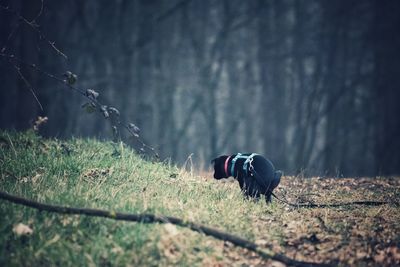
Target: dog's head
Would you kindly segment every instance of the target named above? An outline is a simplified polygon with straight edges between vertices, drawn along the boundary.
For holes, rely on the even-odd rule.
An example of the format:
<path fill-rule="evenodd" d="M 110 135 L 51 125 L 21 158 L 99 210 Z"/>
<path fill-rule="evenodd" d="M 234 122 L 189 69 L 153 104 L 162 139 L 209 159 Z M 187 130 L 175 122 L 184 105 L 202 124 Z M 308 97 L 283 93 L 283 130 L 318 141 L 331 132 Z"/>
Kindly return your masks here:
<path fill-rule="evenodd" d="M 214 164 L 214 178 L 217 179 L 227 178 L 228 177 L 224 169 L 224 165 L 226 160 L 228 157 L 227 155 L 223 155 L 216 158 L 211 161 L 211 164 Z"/>

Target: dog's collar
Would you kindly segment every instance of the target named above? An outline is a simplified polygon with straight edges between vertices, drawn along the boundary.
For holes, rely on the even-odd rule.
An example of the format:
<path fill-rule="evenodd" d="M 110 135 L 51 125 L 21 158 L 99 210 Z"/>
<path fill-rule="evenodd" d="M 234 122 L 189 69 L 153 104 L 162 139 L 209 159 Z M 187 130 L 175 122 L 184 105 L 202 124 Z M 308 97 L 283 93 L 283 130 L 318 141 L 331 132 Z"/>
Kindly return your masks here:
<path fill-rule="evenodd" d="M 232 156 L 228 156 L 225 161 L 224 165 L 224 169 L 225 173 L 227 176 L 228 178 L 230 176 L 228 172 L 228 166 L 229 160 L 231 157 Z"/>

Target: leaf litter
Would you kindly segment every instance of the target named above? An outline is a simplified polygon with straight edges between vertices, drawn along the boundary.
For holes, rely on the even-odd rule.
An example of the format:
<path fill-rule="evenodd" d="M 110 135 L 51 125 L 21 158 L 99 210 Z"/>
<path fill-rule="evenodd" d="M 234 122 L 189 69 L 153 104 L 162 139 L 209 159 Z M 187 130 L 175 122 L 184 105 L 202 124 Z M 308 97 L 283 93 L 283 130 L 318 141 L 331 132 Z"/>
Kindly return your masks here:
<path fill-rule="evenodd" d="M 275 253 L 280 253 L 297 260 L 319 263 L 330 263 L 335 265 L 354 266 L 391 266 L 400 265 L 400 209 L 397 205 L 363 206 L 358 205 L 332 208 L 285 208 L 285 204 L 277 203 L 277 208 L 263 216 L 252 218 L 252 225 L 257 244 L 268 251 Z M 289 202 L 322 203 L 339 203 L 370 200 L 400 202 L 400 179 L 392 177 L 364 178 L 311 178 L 285 177 L 276 191 L 280 196 L 284 195 Z M 256 254 L 225 244 L 223 253 L 231 266 L 285 266 L 284 264 L 273 261 L 267 261 L 260 259 Z"/>

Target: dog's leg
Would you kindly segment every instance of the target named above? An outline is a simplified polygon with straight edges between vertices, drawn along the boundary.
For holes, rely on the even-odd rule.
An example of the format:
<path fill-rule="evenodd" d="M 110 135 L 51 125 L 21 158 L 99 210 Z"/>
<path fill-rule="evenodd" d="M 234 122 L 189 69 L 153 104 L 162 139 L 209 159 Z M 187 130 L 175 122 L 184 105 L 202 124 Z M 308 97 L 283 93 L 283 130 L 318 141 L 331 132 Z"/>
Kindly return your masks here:
<path fill-rule="evenodd" d="M 261 194 L 257 185 L 255 181 L 251 182 L 249 180 L 247 184 L 245 183 L 242 189 L 243 192 L 246 197 L 256 199 L 254 200 L 259 200 L 261 196 Z"/>
<path fill-rule="evenodd" d="M 270 204 L 272 201 L 271 193 L 267 193 L 266 195 L 265 193 L 265 199 L 267 204 Z"/>

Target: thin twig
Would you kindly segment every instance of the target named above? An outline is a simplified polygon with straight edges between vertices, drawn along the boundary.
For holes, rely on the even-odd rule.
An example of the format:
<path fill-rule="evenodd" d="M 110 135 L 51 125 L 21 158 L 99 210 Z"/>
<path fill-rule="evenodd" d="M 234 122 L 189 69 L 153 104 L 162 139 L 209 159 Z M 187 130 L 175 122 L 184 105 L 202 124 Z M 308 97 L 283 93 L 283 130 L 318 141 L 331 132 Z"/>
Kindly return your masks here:
<path fill-rule="evenodd" d="M 35 23 L 38 18 L 42 15 L 44 7 L 44 0 L 41 0 L 41 7 L 38 13 L 35 18 L 31 21 L 31 23 Z"/>
<path fill-rule="evenodd" d="M 101 111 L 101 108 L 107 106 L 100 102 L 97 98 L 94 98 L 87 94 L 87 91 L 74 86 L 69 83 L 64 79 L 58 77 L 50 73 L 43 70 L 35 64 L 28 63 L 18 58 L 11 54 L 4 53 L 0 53 L 0 57 L 6 58 L 8 62 L 14 66 L 12 67 L 19 69 L 19 67 L 15 65 L 13 61 L 23 65 L 27 66 L 44 75 L 58 82 L 72 90 L 77 93 L 83 96 L 90 102 L 94 104 L 99 111 Z M 154 157 L 158 159 L 160 155 L 156 151 L 154 147 L 148 145 L 140 139 L 139 135 L 132 130 L 127 123 L 125 123 L 118 121 L 117 125 L 126 129 L 142 146 L 141 150 L 146 149 L 152 153 Z"/>
<path fill-rule="evenodd" d="M 20 67 L 19 67 L 14 64 L 9 60 L 10 63 L 14 68 L 20 77 L 32 94 L 34 98 L 38 104 L 41 110 L 43 111 L 43 107 L 38 98 L 35 92 L 33 87 L 25 77 L 22 73 Z"/>
<path fill-rule="evenodd" d="M 309 262 L 299 261 L 291 259 L 281 254 L 270 254 L 261 249 L 257 244 L 242 238 L 216 229 L 192 222 L 186 221 L 179 218 L 168 216 L 162 216 L 151 214 L 137 214 L 119 213 L 119 212 L 87 208 L 80 208 L 63 206 L 46 204 L 16 196 L 0 191 L 0 199 L 2 199 L 17 204 L 37 209 L 41 211 L 45 211 L 63 214 L 70 214 L 83 215 L 108 218 L 116 220 L 129 221 L 144 223 L 170 223 L 179 226 L 188 228 L 192 230 L 215 238 L 224 241 L 232 242 L 235 245 L 249 250 L 255 252 L 263 258 L 278 261 L 293 266 L 331 266 L 328 264 L 317 264 Z"/>
<path fill-rule="evenodd" d="M 15 10 L 14 10 L 7 6 L 0 5 L 0 9 L 12 14 L 19 18 L 19 20 L 23 22 L 27 25 L 37 33 L 41 39 L 45 40 L 49 45 L 51 47 L 55 50 L 57 54 L 61 56 L 66 60 L 69 58 L 59 49 L 55 46 L 55 42 L 48 40 L 46 36 L 40 31 L 39 27 L 36 23 L 36 19 L 41 15 L 43 7 L 43 0 L 42 3 L 41 9 L 37 17 L 30 21 L 24 17 Z"/>
<path fill-rule="evenodd" d="M 105 117 L 109 119 L 112 125 L 114 139 L 119 136 L 119 130 L 116 126 L 121 126 L 126 129 L 132 136 L 136 137 L 136 139 L 141 145 L 140 151 L 145 153 L 145 149 L 150 150 L 154 157 L 158 159 L 159 155 L 154 148 L 148 145 L 139 138 L 139 135 L 130 129 L 130 124 L 124 124 L 119 119 L 113 120 L 109 115 L 105 116 L 104 109 L 111 108 L 99 102 L 96 97 L 88 94 L 88 90 L 82 90 L 71 85 L 71 83 L 52 74 L 42 70 L 34 64 L 27 63 L 11 54 L 6 54 L 7 44 L 9 40 L 12 36 L 15 29 L 10 34 L 0 52 L 0 56 L 7 59 L 10 64 L 14 67 L 21 78 L 30 90 L 42 110 L 44 109 L 36 95 L 32 86 L 24 76 L 20 70 L 20 66 L 17 66 L 13 61 L 30 67 L 42 74 L 59 82 L 71 89 L 87 98 L 91 104 L 93 104 L 98 111 L 102 112 Z M 43 0 L 41 0 L 41 8 L 35 18 L 30 21 L 21 15 L 15 10 L 12 9 L 7 6 L 0 5 L 0 9 L 1 9 L 16 16 L 21 21 L 30 26 L 33 30 L 37 32 L 41 39 L 43 39 L 60 55 L 67 59 L 67 56 L 58 49 L 53 42 L 49 41 L 46 36 L 42 34 L 36 21 L 42 14 L 44 5 Z M 185 0 L 177 6 L 183 5 L 183 3 L 189 0 Z M 119 111 L 112 107 L 112 108 L 118 112 L 118 118 L 119 116 Z M 172 13 L 176 9 L 171 9 Z M 166 13 L 166 18 L 169 14 L 171 13 Z"/>
<path fill-rule="evenodd" d="M 183 0 L 177 3 L 169 9 L 165 11 L 165 12 L 161 14 L 156 17 L 155 16 L 155 21 L 158 22 L 160 22 L 164 20 L 170 16 L 175 12 L 186 5 L 188 5 L 189 4 L 191 0 Z"/>
<path fill-rule="evenodd" d="M 6 134 L 8 139 L 10 143 L 10 145 L 14 153 L 15 157 L 17 157 L 17 152 L 11 139 L 9 135 L 8 134 L 7 132 Z"/>
<path fill-rule="evenodd" d="M 4 53 L 7 49 L 8 44 L 10 41 L 12 37 L 17 31 L 20 25 L 20 23 L 19 21 L 11 31 L 4 43 L 4 44 L 1 50 L 0 51 L 0 52 Z"/>
<path fill-rule="evenodd" d="M 7 50 L 7 46 L 12 37 L 17 30 L 21 24 L 21 20 L 20 18 L 18 22 L 16 25 L 11 31 L 6 40 L 1 50 L 2 53 L 6 51 Z M 41 7 L 38 13 L 32 21 L 29 22 L 33 24 L 34 24 L 38 18 L 42 15 L 44 7 L 44 0 L 41 0 Z M 5 7 L 1 7 L 4 9 L 5 9 Z"/>

